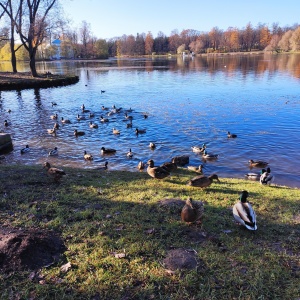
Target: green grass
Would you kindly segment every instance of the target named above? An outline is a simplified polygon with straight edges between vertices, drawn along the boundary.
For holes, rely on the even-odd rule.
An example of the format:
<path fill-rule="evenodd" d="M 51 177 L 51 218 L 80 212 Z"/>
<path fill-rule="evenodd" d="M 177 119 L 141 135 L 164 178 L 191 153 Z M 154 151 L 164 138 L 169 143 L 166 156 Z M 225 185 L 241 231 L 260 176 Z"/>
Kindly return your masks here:
<path fill-rule="evenodd" d="M 185 183 L 194 175 L 180 168 L 172 177 L 159 181 L 151 178 L 145 173 L 133 172 L 66 169 L 67 175 L 59 184 L 55 183 L 44 174 L 41 167 L 7 166 L 0 166 L 0 221 L 2 225 L 19 228 L 34 227 L 53 230 L 61 234 L 68 249 L 65 253 L 65 260 L 40 271 L 41 280 L 29 280 L 30 271 L 0 275 L 1 299 L 170 299 L 296 299 L 300 298 L 300 227 L 300 189 L 276 186 L 262 186 L 257 182 L 220 178 L 221 184 L 214 183 L 205 190 L 188 186 Z M 159 200 L 170 198 L 186 199 L 188 197 L 205 202 L 205 213 L 202 225 L 189 226 L 180 220 L 180 207 L 166 207 L 159 205 Z M 240 227 L 234 223 L 231 209 L 242 190 L 247 190 L 257 216 L 258 230 L 254 233 Z M 197 252 L 198 266 L 195 270 L 180 270 L 169 274 L 162 264 L 168 250 L 177 248 L 193 249 Z M 201 241 L 191 237 L 190 232 L 201 232 L 206 237 Z M 68 272 L 62 273 L 59 268 L 69 261 L 72 266 Z M 125 258 L 116 258 L 112 253 L 125 253 Z"/>

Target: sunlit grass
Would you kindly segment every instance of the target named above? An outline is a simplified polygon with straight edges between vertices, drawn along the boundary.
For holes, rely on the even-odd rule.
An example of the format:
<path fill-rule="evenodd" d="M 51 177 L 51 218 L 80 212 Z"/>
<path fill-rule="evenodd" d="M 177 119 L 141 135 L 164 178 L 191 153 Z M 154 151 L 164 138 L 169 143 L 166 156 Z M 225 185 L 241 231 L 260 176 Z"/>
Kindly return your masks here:
<path fill-rule="evenodd" d="M 180 168 L 173 176 L 161 181 L 150 178 L 146 173 L 114 171 L 99 172 L 95 170 L 67 169 L 67 176 L 57 185 L 42 172 L 40 167 L 8 166 L 0 166 L 0 222 L 4 225 L 18 228 L 35 227 L 57 231 L 62 236 L 68 249 L 65 253 L 65 260 L 41 270 L 44 282 L 32 281 L 28 278 L 30 272 L 18 272 L 0 275 L 0 287 L 3 299 L 88 299 L 97 296 L 101 299 L 297 299 L 299 295 L 300 260 L 299 255 L 300 245 L 299 212 L 300 190 L 284 187 L 262 186 L 257 182 L 220 178 L 221 184 L 214 183 L 205 190 L 187 186 L 186 182 L 194 175 Z M 180 221 L 180 206 L 159 206 L 159 201 L 166 198 L 175 198 L 186 200 L 188 196 L 205 202 L 205 215 L 201 226 L 189 226 Z M 249 200 L 253 205 L 257 215 L 258 231 L 254 233 L 237 226 L 233 221 L 231 209 L 243 189 L 249 191 Z M 163 261 L 168 251 L 175 248 L 192 249 L 196 251 L 199 264 L 196 270 L 179 270 L 170 274 L 164 269 Z M 189 231 L 203 233 L 206 238 L 202 241 L 198 241 L 186 233 Z M 62 273 L 59 268 L 67 262 L 71 262 L 72 268 L 66 273 Z M 114 254 L 126 253 L 124 258 L 116 258 Z"/>

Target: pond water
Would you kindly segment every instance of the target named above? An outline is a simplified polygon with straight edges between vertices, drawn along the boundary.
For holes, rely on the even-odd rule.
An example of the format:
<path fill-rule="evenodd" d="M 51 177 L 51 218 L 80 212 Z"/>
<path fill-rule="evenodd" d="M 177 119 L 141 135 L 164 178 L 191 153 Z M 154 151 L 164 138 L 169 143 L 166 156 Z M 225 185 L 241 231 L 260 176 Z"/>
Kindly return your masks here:
<path fill-rule="evenodd" d="M 1 131 L 11 133 L 15 150 L 7 154 L 2 164 L 42 164 L 47 160 L 52 164 L 59 167 L 69 166 L 89 168 L 94 168 L 108 161 L 110 169 L 137 171 L 137 165 L 140 160 L 145 162 L 151 158 L 157 166 L 177 155 L 190 155 L 190 165 L 204 164 L 204 174 L 218 173 L 219 177 L 244 178 L 244 174 L 251 171 L 259 172 L 261 169 L 249 169 L 249 159 L 267 161 L 275 177 L 275 183 L 300 188 L 300 58 L 300 54 L 280 55 L 256 55 L 201 57 L 185 57 L 162 59 L 141 58 L 133 59 L 112 59 L 100 61 L 56 61 L 37 64 L 40 72 L 49 71 L 53 73 L 73 73 L 79 75 L 81 81 L 74 85 L 56 88 L 1 92 L 0 97 Z M 191 146 L 201 146 L 204 142 L 207 146 L 207 152 L 220 155 L 216 161 L 204 161 L 201 156 L 192 152 Z M 52 128 L 55 121 L 49 118 L 56 112 L 60 118 L 70 119 L 72 124 L 61 125 L 55 137 L 47 133 L 47 129 Z M 113 105 L 124 108 L 120 113 L 107 116 L 107 112 L 101 109 L 102 105 L 111 109 Z M 101 146 L 117 149 L 116 154 L 108 157 L 101 155 L 100 150 Z M 127 128 L 124 112 L 131 109 L 128 114 L 133 117 L 132 128 Z M 94 161 L 90 162 L 84 161 L 83 154 L 85 150 L 94 156 Z M 55 147 L 59 149 L 58 157 L 48 157 L 48 152 Z M 82 114 L 81 107 L 82 103 L 88 111 L 94 112 L 95 117 L 90 119 L 88 112 Z M 21 156 L 20 151 L 27 143 L 32 150 Z M 77 138 L 73 135 L 74 129 L 84 131 L 85 135 Z M 10 71 L 8 63 L 0 63 L 0 71 Z M 238 135 L 236 139 L 227 139 L 227 130 Z M 146 134 L 135 135 L 135 128 L 146 129 Z M 90 120 L 99 125 L 98 129 L 90 129 L 89 124 Z M 28 71 L 27 65 L 23 64 L 18 66 L 19 71 Z M 110 119 L 108 123 L 100 123 L 100 115 Z M 130 148 L 135 155 L 130 160 L 126 155 Z M 120 129 L 121 135 L 112 135 L 113 128 Z M 150 141 L 157 145 L 154 151 L 149 148 Z M 84 115 L 87 119 L 78 121 L 77 114 Z M 4 119 L 9 120 L 10 126 L 4 127 Z M 58 106 L 52 106 L 53 100 Z"/>

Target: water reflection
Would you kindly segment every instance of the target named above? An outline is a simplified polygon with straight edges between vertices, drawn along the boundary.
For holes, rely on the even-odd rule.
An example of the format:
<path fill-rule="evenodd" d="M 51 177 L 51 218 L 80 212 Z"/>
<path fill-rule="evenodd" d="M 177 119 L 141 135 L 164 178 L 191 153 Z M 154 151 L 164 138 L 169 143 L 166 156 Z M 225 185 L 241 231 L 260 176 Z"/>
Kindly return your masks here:
<path fill-rule="evenodd" d="M 75 85 L 50 89 L 40 89 L 4 92 L 0 93 L 0 116 L 13 124 L 5 129 L 1 123 L 0 129 L 13 135 L 14 149 L 6 161 L 10 163 L 41 164 L 46 160 L 55 165 L 78 166 L 92 169 L 108 160 L 110 169 L 118 169 L 137 170 L 137 165 L 140 160 L 146 161 L 151 158 L 158 164 L 169 160 L 173 156 L 180 154 L 190 155 L 190 165 L 204 164 L 206 175 L 215 172 L 222 176 L 237 177 L 242 178 L 249 170 L 248 159 L 260 159 L 269 161 L 271 169 L 275 174 L 277 183 L 300 187 L 299 179 L 295 175 L 296 170 L 300 170 L 299 133 L 299 83 L 300 55 L 234 55 L 175 58 L 160 58 L 114 59 L 99 61 L 44 62 L 38 65 L 39 70 L 46 70 L 55 73 L 75 73 L 80 76 L 80 81 Z M 191 146 L 200 146 L 207 143 L 208 151 L 219 154 L 217 161 L 203 161 L 201 157 L 191 151 Z M 71 119 L 72 124 L 61 124 L 56 136 L 47 134 L 47 129 L 52 128 L 55 122 L 49 116 L 57 113 L 59 118 Z M 101 109 L 102 105 L 110 108 L 114 105 L 118 107 L 123 107 L 123 112 L 109 116 Z M 117 153 L 111 157 L 104 157 L 100 152 L 101 146 L 116 148 Z M 127 129 L 124 110 L 132 108 L 133 127 Z M 94 155 L 94 162 L 85 162 L 82 155 L 85 150 Z M 83 103 L 96 116 L 90 120 L 88 113 L 82 113 L 80 108 Z M 19 152 L 28 143 L 33 150 L 27 155 L 20 156 Z M 59 150 L 59 157 L 48 157 L 48 152 L 56 146 Z M 73 133 L 75 129 L 86 132 L 84 136 L 75 138 Z M 237 134 L 238 139 L 227 139 L 227 131 Z M 135 135 L 136 127 L 147 130 L 146 134 Z M 131 147 L 135 155 L 130 160 L 125 156 Z M 108 123 L 100 123 L 100 115 L 110 118 Z M 118 137 L 112 134 L 113 127 L 119 129 L 121 133 Z M 157 146 L 153 152 L 149 147 L 149 142 L 155 142 Z M 90 121 L 99 125 L 98 129 L 89 128 Z M 86 119 L 77 121 L 76 114 L 83 114 Z M 150 115 L 146 120 L 143 116 L 144 112 Z M 58 106 L 52 106 L 51 102 L 56 102 Z"/>

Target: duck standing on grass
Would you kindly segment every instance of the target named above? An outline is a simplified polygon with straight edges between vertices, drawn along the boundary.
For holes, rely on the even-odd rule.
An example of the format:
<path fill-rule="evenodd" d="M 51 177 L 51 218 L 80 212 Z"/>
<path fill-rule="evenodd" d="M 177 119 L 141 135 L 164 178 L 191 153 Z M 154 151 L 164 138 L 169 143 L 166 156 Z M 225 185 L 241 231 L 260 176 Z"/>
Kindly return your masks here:
<path fill-rule="evenodd" d="M 247 229 L 252 230 L 257 230 L 256 219 L 256 215 L 252 207 L 248 201 L 247 200 L 248 195 L 249 195 L 247 191 L 243 191 L 239 197 L 240 201 L 233 206 L 233 214 L 234 218 L 238 224 L 245 226 Z"/>
<path fill-rule="evenodd" d="M 158 179 L 163 179 L 171 174 L 165 169 L 165 168 L 157 166 L 154 166 L 154 162 L 151 158 L 147 163 L 148 165 L 147 169 L 147 173 L 152 177 Z"/>
<path fill-rule="evenodd" d="M 49 162 L 45 162 L 43 168 L 46 168 L 47 170 L 47 175 L 52 178 L 53 178 L 55 182 L 59 182 L 62 177 L 67 174 L 62 170 L 57 168 L 51 167 L 50 163 Z"/>
<path fill-rule="evenodd" d="M 205 188 L 211 185 L 214 179 L 217 180 L 218 183 L 220 183 L 220 181 L 217 175 L 218 174 L 213 174 L 209 176 L 200 175 L 193 178 L 187 183 L 187 185 L 196 187 Z"/>
<path fill-rule="evenodd" d="M 201 219 L 203 215 L 204 210 L 204 206 L 203 202 L 193 202 L 191 198 L 188 198 L 181 212 L 181 220 L 190 224 L 193 223 L 201 223 Z"/>
<path fill-rule="evenodd" d="M 260 184 L 264 185 L 271 184 L 274 180 L 275 176 L 271 174 L 271 171 L 269 167 L 265 170 L 263 168 L 262 173 L 260 177 Z"/>
<path fill-rule="evenodd" d="M 143 171 L 145 167 L 145 163 L 142 161 L 141 160 L 138 164 L 137 168 L 141 171 L 142 169 Z"/>

